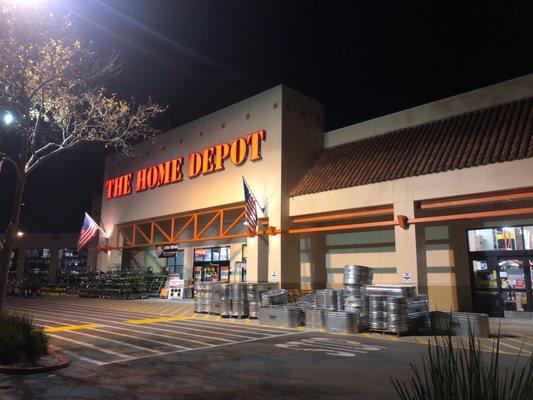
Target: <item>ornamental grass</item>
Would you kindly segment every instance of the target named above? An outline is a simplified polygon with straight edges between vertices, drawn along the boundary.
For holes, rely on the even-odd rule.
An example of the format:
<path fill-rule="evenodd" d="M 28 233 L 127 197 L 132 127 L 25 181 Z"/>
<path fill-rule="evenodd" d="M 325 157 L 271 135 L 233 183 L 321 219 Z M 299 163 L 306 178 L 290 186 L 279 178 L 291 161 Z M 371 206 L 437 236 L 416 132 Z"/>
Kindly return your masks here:
<path fill-rule="evenodd" d="M 0 364 L 6 365 L 20 363 L 32 362 L 43 356 L 48 355 L 48 338 L 45 333 L 43 327 L 33 322 L 31 318 L 22 314 L 8 313 L 2 312 L 0 315 Z"/>
<path fill-rule="evenodd" d="M 441 337 L 435 335 L 435 343 L 429 342 L 427 352 L 423 358 L 421 368 L 411 362 L 411 373 L 408 379 L 402 380 L 391 377 L 392 383 L 398 395 L 401 400 L 533 400 L 533 354 L 528 357 L 523 355 L 522 348 L 510 368 L 501 366 L 500 334 L 493 340 L 491 348 L 484 351 L 480 340 L 474 330 L 469 328 L 469 333 L 467 338 L 460 337 L 454 345 L 451 334 Z"/>

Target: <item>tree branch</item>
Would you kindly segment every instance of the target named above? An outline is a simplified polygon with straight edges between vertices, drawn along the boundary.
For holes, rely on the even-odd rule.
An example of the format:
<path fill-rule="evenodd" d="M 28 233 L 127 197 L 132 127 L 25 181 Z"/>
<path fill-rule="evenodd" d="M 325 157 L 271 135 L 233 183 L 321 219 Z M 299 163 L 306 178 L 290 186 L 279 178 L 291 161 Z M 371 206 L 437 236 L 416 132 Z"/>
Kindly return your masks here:
<path fill-rule="evenodd" d="M 12 164 L 14 167 L 16 171 L 17 175 L 21 176 L 20 175 L 20 173 L 18 164 L 8 155 L 6 153 L 0 152 L 0 168 L 4 161 L 6 161 Z"/>

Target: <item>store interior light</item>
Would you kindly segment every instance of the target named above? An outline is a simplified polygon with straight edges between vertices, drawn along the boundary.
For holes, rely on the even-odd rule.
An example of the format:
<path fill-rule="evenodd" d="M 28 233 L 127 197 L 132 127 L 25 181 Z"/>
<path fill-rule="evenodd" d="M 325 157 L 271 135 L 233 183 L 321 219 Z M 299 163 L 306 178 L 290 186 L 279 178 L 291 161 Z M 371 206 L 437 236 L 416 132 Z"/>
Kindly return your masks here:
<path fill-rule="evenodd" d="M 248 226 L 248 225 L 247 221 L 244 221 L 243 224 L 244 226 Z"/>

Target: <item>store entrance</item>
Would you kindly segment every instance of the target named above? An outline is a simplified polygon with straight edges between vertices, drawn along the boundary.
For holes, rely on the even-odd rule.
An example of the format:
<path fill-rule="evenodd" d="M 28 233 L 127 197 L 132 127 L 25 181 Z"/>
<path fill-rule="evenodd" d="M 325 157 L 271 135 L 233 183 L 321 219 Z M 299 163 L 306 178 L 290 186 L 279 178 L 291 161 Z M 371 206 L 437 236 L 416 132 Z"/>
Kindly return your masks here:
<path fill-rule="evenodd" d="M 230 261 L 231 257 L 230 250 L 230 246 L 223 246 L 219 247 L 199 248 L 194 249 L 194 253 L 193 276 L 194 282 L 229 282 L 230 276 Z"/>
<path fill-rule="evenodd" d="M 495 317 L 503 317 L 511 314 L 517 316 L 533 312 L 533 227 L 528 226 L 485 228 L 468 231 L 469 247 L 469 254 L 472 276 L 472 291 L 474 307 L 474 311 L 485 313 Z"/>
<path fill-rule="evenodd" d="M 478 255 L 471 258 L 474 275 L 473 286 L 475 311 L 485 313 L 495 317 L 504 317 L 506 312 L 516 312 L 533 311 L 533 293 L 532 289 L 533 269 L 533 255 L 523 256 L 505 254 L 482 256 Z"/>

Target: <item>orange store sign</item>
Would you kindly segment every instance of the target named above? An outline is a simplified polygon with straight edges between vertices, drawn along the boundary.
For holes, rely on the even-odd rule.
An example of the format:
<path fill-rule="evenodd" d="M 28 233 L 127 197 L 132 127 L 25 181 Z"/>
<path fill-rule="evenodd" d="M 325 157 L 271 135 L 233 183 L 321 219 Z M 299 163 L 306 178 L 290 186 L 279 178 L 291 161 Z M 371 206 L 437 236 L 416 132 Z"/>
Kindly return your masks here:
<path fill-rule="evenodd" d="M 105 193 L 107 200 L 131 194 L 133 190 L 139 192 L 182 181 L 185 173 L 191 179 L 203 174 L 207 174 L 224 170 L 225 162 L 230 162 L 234 165 L 241 165 L 248 160 L 255 161 L 261 159 L 261 144 L 266 138 L 266 133 L 263 129 L 249 134 L 243 137 L 237 137 L 230 143 L 224 143 L 205 148 L 200 152 L 193 152 L 188 155 L 188 168 L 184 173 L 184 157 L 179 157 L 138 170 L 134 173 L 129 173 L 107 180 L 105 186 Z"/>

